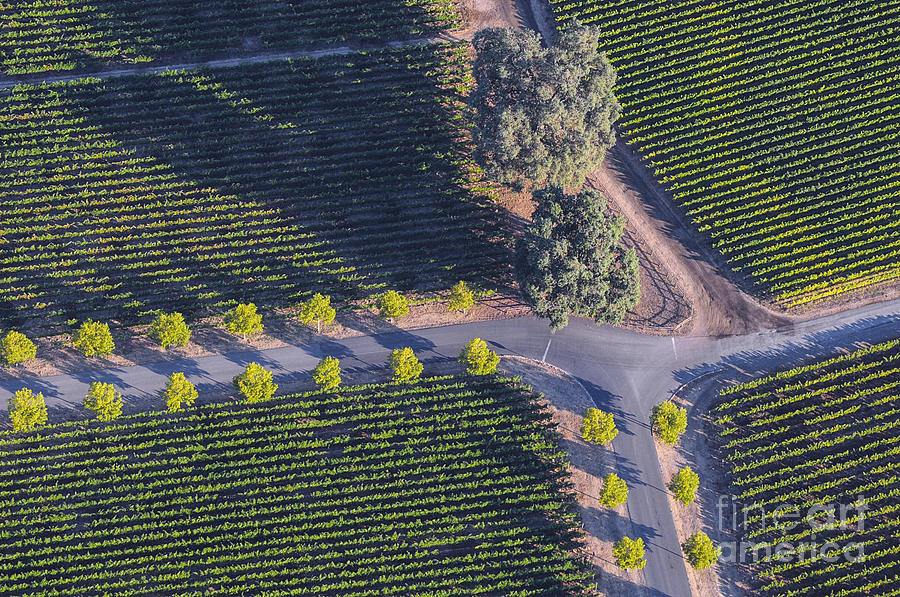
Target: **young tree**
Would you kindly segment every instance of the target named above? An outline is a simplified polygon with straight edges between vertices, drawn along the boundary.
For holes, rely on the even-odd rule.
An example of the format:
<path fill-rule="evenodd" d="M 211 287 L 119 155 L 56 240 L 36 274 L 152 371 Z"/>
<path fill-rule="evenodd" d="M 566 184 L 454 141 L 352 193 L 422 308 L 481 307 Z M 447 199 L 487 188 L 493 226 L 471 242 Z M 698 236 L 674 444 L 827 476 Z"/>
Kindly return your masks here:
<path fill-rule="evenodd" d="M 309 326 L 314 320 L 317 324 L 317 334 L 321 334 L 321 329 L 323 322 L 326 326 L 332 323 L 336 315 L 336 311 L 330 304 L 330 297 L 317 293 L 312 298 L 302 304 L 299 316 L 301 322 Z"/>
<path fill-rule="evenodd" d="M 244 372 L 238 375 L 233 378 L 233 385 L 236 391 L 243 394 L 247 403 L 254 403 L 270 399 L 278 389 L 278 385 L 274 383 L 272 373 L 267 370 L 257 363 L 249 363 Z"/>
<path fill-rule="evenodd" d="M 719 556 L 720 550 L 715 547 L 711 539 L 704 532 L 700 531 L 690 537 L 682 546 L 684 552 L 689 563 L 696 569 L 704 569 L 715 563 Z"/>
<path fill-rule="evenodd" d="M 610 442 L 617 436 L 618 432 L 612 415 L 596 408 L 588 408 L 583 423 L 581 431 L 583 439 L 588 442 L 600 444 L 606 444 Z"/>
<path fill-rule="evenodd" d="M 6 365 L 13 366 L 36 357 L 37 349 L 35 344 L 26 336 L 20 332 L 10 331 L 0 341 L 0 357 Z"/>
<path fill-rule="evenodd" d="M 111 421 L 121 415 L 123 404 L 122 399 L 122 395 L 111 383 L 93 382 L 90 386 L 89 390 L 83 402 L 84 407 L 97 413 L 97 419 L 106 422 Z"/>
<path fill-rule="evenodd" d="M 163 395 L 166 401 L 167 409 L 171 412 L 176 412 L 180 411 L 185 407 L 191 407 L 199 396 L 199 394 L 194 385 L 186 377 L 183 373 L 173 373 L 167 382 Z"/>
<path fill-rule="evenodd" d="M 257 306 L 253 303 L 249 303 L 238 305 L 224 314 L 223 318 L 225 329 L 230 333 L 241 336 L 245 341 L 249 335 L 256 333 L 262 330 L 262 316 L 257 313 Z"/>
<path fill-rule="evenodd" d="M 673 477 L 668 487 L 673 493 L 678 501 L 685 505 L 689 505 L 694 501 L 699 485 L 699 476 L 689 467 L 684 467 L 677 472 Z"/>
<path fill-rule="evenodd" d="M 190 340 L 191 332 L 184 319 L 181 313 L 176 312 L 169 314 L 159 313 L 153 322 L 148 333 L 149 337 L 165 349 L 171 346 L 186 346 Z"/>
<path fill-rule="evenodd" d="M 471 375 L 486 375 L 494 372 L 499 364 L 500 358 L 497 354 L 489 349 L 485 341 L 479 338 L 474 338 L 465 345 L 459 356 L 459 362 L 465 365 L 467 372 Z"/>
<path fill-rule="evenodd" d="M 539 317 L 548 318 L 554 331 L 567 326 L 569 313 L 592 318 L 597 322 L 620 324 L 628 310 L 635 306 L 640 298 L 638 263 L 634 248 L 624 248 L 621 241 L 625 224 L 621 216 L 610 217 L 606 212 L 606 202 L 602 195 L 588 188 L 573 196 L 566 195 L 558 186 L 535 192 L 537 206 L 521 245 L 522 256 L 518 270 L 520 283 L 526 300 Z"/>
<path fill-rule="evenodd" d="M 379 312 L 379 316 L 393 323 L 394 320 L 403 316 L 409 313 L 408 301 L 406 297 L 396 291 L 391 290 L 380 295 L 376 300 L 376 307 Z"/>
<path fill-rule="evenodd" d="M 626 536 L 616 542 L 613 547 L 613 554 L 619 567 L 625 569 L 643 569 L 646 564 L 644 543 L 641 538 L 633 539 Z"/>
<path fill-rule="evenodd" d="M 14 393 L 9 400 L 9 414 L 13 424 L 14 431 L 29 431 L 40 425 L 46 424 L 48 416 L 44 397 L 42 393 L 34 393 L 30 389 L 24 388 Z"/>
<path fill-rule="evenodd" d="M 548 184 L 580 189 L 588 173 L 598 168 L 607 152 L 615 143 L 614 124 L 620 114 L 620 106 L 614 94 L 615 71 L 600 51 L 600 30 L 593 27 L 572 26 L 563 32 L 553 47 L 544 48 L 538 35 L 532 32 L 497 28 L 484 29 L 476 33 L 472 42 L 476 52 L 474 71 L 476 87 L 469 99 L 475 113 L 475 158 L 495 180 L 520 186 L 528 179 L 538 187 Z"/>
<path fill-rule="evenodd" d="M 337 388 L 342 382 L 341 376 L 340 363 L 338 359 L 330 356 L 321 360 L 313 371 L 312 376 L 318 388 L 327 391 Z"/>
<path fill-rule="evenodd" d="M 393 350 L 390 361 L 393 372 L 393 381 L 396 383 L 411 382 L 417 380 L 420 376 L 424 368 L 423 365 L 416 356 L 412 348 L 407 347 L 405 348 Z"/>
<path fill-rule="evenodd" d="M 73 341 L 74 347 L 87 357 L 92 357 L 98 355 L 107 355 L 112 353 L 115 348 L 114 342 L 108 324 L 94 321 L 89 319 L 80 326 L 73 336 Z"/>
<path fill-rule="evenodd" d="M 465 314 L 473 306 L 475 301 L 473 292 L 468 287 L 464 281 L 460 281 L 451 288 L 448 304 L 449 311 L 459 311 Z"/>
<path fill-rule="evenodd" d="M 628 488 L 626 482 L 613 473 L 608 473 L 604 479 L 604 485 L 599 498 L 601 505 L 611 508 L 613 508 L 625 503 L 628 495 Z"/>
<path fill-rule="evenodd" d="M 659 439 L 665 443 L 671 445 L 675 445 L 687 427 L 687 414 L 686 409 L 678 406 L 670 401 L 666 401 L 659 404 L 653 408 L 651 418 L 652 429 Z"/>

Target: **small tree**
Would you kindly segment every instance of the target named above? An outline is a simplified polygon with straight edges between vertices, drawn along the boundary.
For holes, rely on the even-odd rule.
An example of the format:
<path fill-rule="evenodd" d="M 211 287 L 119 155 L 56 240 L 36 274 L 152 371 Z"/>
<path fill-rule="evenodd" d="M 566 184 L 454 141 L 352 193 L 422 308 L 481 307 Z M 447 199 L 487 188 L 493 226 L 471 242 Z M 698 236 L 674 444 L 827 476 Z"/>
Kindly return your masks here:
<path fill-rule="evenodd" d="M 497 354 L 489 349 L 485 341 L 479 338 L 474 338 L 466 344 L 459 356 L 459 361 L 466 366 L 467 372 L 471 375 L 486 375 L 494 372 L 499 364 L 500 358 Z"/>
<path fill-rule="evenodd" d="M 449 311 L 459 311 L 465 314 L 473 306 L 475 301 L 474 294 L 468 287 L 464 281 L 460 281 L 451 288 L 448 304 Z"/>
<path fill-rule="evenodd" d="M 278 385 L 274 383 L 272 373 L 267 370 L 257 363 L 249 363 L 244 372 L 238 375 L 233 378 L 233 385 L 236 391 L 243 394 L 247 403 L 254 403 L 270 399 L 278 389 Z"/>
<path fill-rule="evenodd" d="M 166 401 L 167 408 L 171 412 L 176 412 L 181 411 L 184 407 L 193 405 L 199 394 L 194 385 L 186 377 L 183 373 L 173 373 L 167 382 L 163 395 Z"/>
<path fill-rule="evenodd" d="M 641 538 L 633 539 L 626 536 L 614 543 L 613 554 L 616 559 L 617 565 L 624 569 L 643 569 L 646 564 L 644 543 Z"/>
<path fill-rule="evenodd" d="M 73 343 L 75 347 L 87 357 L 92 357 L 98 355 L 107 355 L 112 353 L 115 348 L 114 342 L 108 324 L 94 321 L 89 319 L 80 326 L 73 337 Z"/>
<path fill-rule="evenodd" d="M 331 324 L 335 317 L 336 311 L 330 304 L 330 297 L 317 293 L 313 297 L 301 305 L 299 317 L 304 324 L 308 325 L 315 321 L 317 324 L 317 334 L 321 334 L 321 328 L 323 323 L 327 325 Z"/>
<path fill-rule="evenodd" d="M 313 371 L 312 376 L 318 388 L 327 391 L 338 387 L 342 382 L 341 376 L 340 363 L 338 359 L 330 356 L 321 360 Z"/>
<path fill-rule="evenodd" d="M 687 427 L 687 414 L 686 409 L 678 406 L 670 401 L 666 401 L 654 407 L 652 412 L 651 421 L 653 431 L 662 442 L 671 445 L 675 445 Z"/>
<path fill-rule="evenodd" d="M 9 366 L 13 366 L 22 362 L 35 358 L 37 351 L 36 345 L 26 336 L 19 332 L 13 331 L 9 331 L 0 342 L 0 358 Z"/>
<path fill-rule="evenodd" d="M 689 563 L 696 569 L 704 569 L 715 563 L 719 556 L 720 550 L 715 547 L 711 539 L 704 532 L 700 531 L 690 537 L 682 546 L 684 552 Z"/>
<path fill-rule="evenodd" d="M 47 409 L 44 397 L 42 393 L 34 393 L 30 389 L 24 388 L 15 393 L 9 400 L 9 414 L 15 431 L 29 431 L 40 425 L 45 425 L 48 419 Z"/>
<path fill-rule="evenodd" d="M 618 432 L 612 415 L 596 408 L 588 408 L 583 423 L 581 432 L 584 440 L 590 442 L 600 444 L 608 444 L 617 436 Z"/>
<path fill-rule="evenodd" d="M 376 307 L 379 312 L 379 316 L 391 322 L 409 313 L 408 301 L 406 297 L 396 291 L 391 290 L 380 295 L 376 300 Z"/>
<path fill-rule="evenodd" d="M 677 472 L 673 477 L 668 487 L 673 493 L 678 501 L 685 505 L 689 505 L 694 501 L 699 485 L 699 476 L 689 467 L 684 467 Z"/>
<path fill-rule="evenodd" d="M 417 380 L 420 376 L 424 368 L 423 365 L 416 356 L 412 348 L 406 347 L 407 348 L 397 349 L 392 351 L 390 363 L 394 374 L 393 379 L 394 383 L 411 382 Z"/>
<path fill-rule="evenodd" d="M 181 313 L 174 312 L 170 314 L 160 313 L 153 322 L 149 331 L 150 338 L 160 345 L 164 350 L 171 346 L 186 346 L 190 340 L 191 332 L 184 319 Z"/>
<path fill-rule="evenodd" d="M 96 412 L 98 420 L 106 422 L 111 421 L 121 415 L 123 404 L 122 399 L 122 395 L 111 383 L 93 382 L 90 386 L 88 393 L 83 402 L 83 406 Z"/>
<path fill-rule="evenodd" d="M 223 318 L 225 329 L 230 333 L 240 335 L 245 341 L 249 335 L 262 331 L 262 316 L 257 313 L 257 306 L 253 303 L 249 303 L 238 305 L 224 314 Z"/>
<path fill-rule="evenodd" d="M 604 479 L 604 485 L 599 498 L 601 505 L 611 508 L 613 508 L 625 503 L 628 495 L 628 488 L 626 482 L 613 473 L 608 473 Z"/>

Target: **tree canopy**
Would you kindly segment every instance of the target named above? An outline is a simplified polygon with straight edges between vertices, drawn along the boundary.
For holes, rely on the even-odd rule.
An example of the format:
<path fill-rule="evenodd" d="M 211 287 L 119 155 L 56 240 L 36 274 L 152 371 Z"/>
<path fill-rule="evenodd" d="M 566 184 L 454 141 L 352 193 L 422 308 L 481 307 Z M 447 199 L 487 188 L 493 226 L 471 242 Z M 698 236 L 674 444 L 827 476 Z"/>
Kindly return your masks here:
<path fill-rule="evenodd" d="M 177 412 L 182 410 L 186 406 L 191 406 L 195 402 L 199 395 L 194 385 L 186 378 L 185 374 L 180 372 L 172 374 L 167 382 L 163 395 L 166 401 L 167 409 L 171 412 Z"/>
<path fill-rule="evenodd" d="M 16 331 L 9 331 L 0 341 L 0 359 L 7 365 L 12 366 L 36 357 L 37 351 L 36 345 L 25 335 Z"/>
<path fill-rule="evenodd" d="M 330 305 L 330 297 L 317 293 L 307 301 L 302 304 L 300 309 L 299 318 L 304 324 L 308 325 L 315 321 L 317 324 L 317 333 L 321 335 L 321 328 L 322 324 L 328 325 L 332 323 L 336 315 L 336 310 Z"/>
<path fill-rule="evenodd" d="M 114 342 L 108 324 L 87 319 L 75 333 L 73 337 L 73 343 L 76 349 L 87 357 L 111 354 L 115 348 Z"/>
<path fill-rule="evenodd" d="M 673 477 L 668 487 L 673 493 L 678 501 L 685 505 L 689 505 L 694 501 L 699 485 L 699 476 L 689 467 L 684 467 L 677 472 Z"/>
<path fill-rule="evenodd" d="M 599 502 L 605 507 L 613 508 L 625 503 L 628 495 L 628 488 L 625 481 L 613 473 L 608 473 L 604 479 L 604 485 L 599 497 Z"/>
<path fill-rule="evenodd" d="M 610 217 L 606 212 L 606 201 L 598 192 L 586 188 L 576 195 L 567 195 L 558 186 L 535 192 L 537 205 L 523 242 L 519 276 L 524 295 L 538 316 L 550 319 L 552 329 L 557 330 L 567 325 L 569 313 L 592 318 L 599 323 L 621 323 L 628 309 L 636 305 L 640 298 L 637 256 L 634 249 L 621 246 L 624 224 L 622 217 Z"/>
<path fill-rule="evenodd" d="M 642 538 L 632 539 L 626 536 L 614 543 L 613 552 L 617 565 L 624 569 L 642 569 L 646 566 L 645 551 L 645 547 Z"/>
<path fill-rule="evenodd" d="M 392 290 L 379 295 L 376 300 L 376 308 L 379 312 L 379 316 L 391 322 L 396 319 L 404 316 L 409 313 L 408 299 L 397 291 Z"/>
<path fill-rule="evenodd" d="M 312 373 L 313 380 L 320 389 L 325 390 L 331 390 L 337 388 L 342 382 L 341 376 L 340 361 L 334 357 L 329 356 L 322 359 L 317 365 Z"/>
<path fill-rule="evenodd" d="M 618 432 L 612 414 L 608 413 L 596 408 L 588 408 L 584 418 L 581 432 L 584 440 L 590 442 L 600 444 L 606 444 L 610 442 L 617 436 Z"/>
<path fill-rule="evenodd" d="M 689 563 L 696 569 L 704 569 L 715 563 L 719 555 L 719 550 L 714 545 L 711 539 L 703 531 L 698 531 L 687 540 L 682 546 L 683 551 Z"/>
<path fill-rule="evenodd" d="M 587 174 L 599 166 L 608 150 L 615 143 L 614 124 L 620 114 L 620 106 L 614 95 L 615 72 L 605 56 L 599 52 L 600 32 L 595 27 L 572 26 L 563 31 L 552 48 L 544 48 L 537 33 L 503 28 L 490 28 L 479 31 L 473 39 L 476 56 L 474 67 L 476 87 L 470 97 L 470 104 L 475 113 L 475 157 L 491 177 L 500 182 L 520 185 L 527 180 L 539 187 L 549 184 L 570 188 L 581 188 Z"/>
<path fill-rule="evenodd" d="M 122 394 L 110 383 L 94 382 L 90 384 L 89 390 L 83 402 L 84 407 L 97 413 L 97 419 L 104 422 L 109 422 L 121 415 L 123 406 Z"/>
<path fill-rule="evenodd" d="M 31 389 L 24 388 L 16 392 L 9 400 L 9 414 L 12 421 L 14 431 L 29 431 L 40 425 L 46 424 L 48 417 L 47 407 L 42 393 L 34 393 Z"/>
<path fill-rule="evenodd" d="M 464 281 L 460 281 L 452 287 L 448 302 L 448 309 L 452 311 L 460 311 L 465 313 L 473 306 L 475 301 L 474 294 Z"/>
<path fill-rule="evenodd" d="M 686 409 L 678 406 L 672 402 L 667 400 L 654 407 L 651 414 L 651 423 L 653 432 L 663 442 L 670 445 L 675 445 L 678 441 L 681 435 L 687 429 L 687 414 Z"/>
<path fill-rule="evenodd" d="M 160 345 L 163 349 L 167 349 L 171 346 L 186 346 L 190 340 L 191 332 L 184 319 L 181 313 L 175 312 L 170 314 L 162 313 L 158 314 L 154 320 L 150 328 L 149 333 L 150 338 Z"/>
<path fill-rule="evenodd" d="M 479 338 L 474 338 L 465 345 L 459 356 L 459 362 L 465 365 L 467 372 L 471 375 L 486 375 L 494 372 L 501 358 L 494 352 L 489 349 L 486 342 Z"/>
<path fill-rule="evenodd" d="M 412 348 L 407 347 L 393 350 L 390 361 L 393 373 L 393 381 L 397 383 L 410 382 L 417 380 L 423 371 L 424 367 L 415 354 Z"/>
<path fill-rule="evenodd" d="M 226 330 L 230 333 L 242 336 L 245 340 L 248 335 L 253 334 L 262 330 L 262 316 L 257 313 L 257 306 L 253 303 L 239 304 L 224 314 L 223 320 Z"/>
<path fill-rule="evenodd" d="M 278 385 L 274 383 L 272 373 L 267 370 L 259 364 L 254 362 L 247 365 L 244 372 L 238 375 L 233 378 L 233 385 L 236 391 L 243 394 L 247 403 L 254 403 L 270 399 L 278 389 Z"/>

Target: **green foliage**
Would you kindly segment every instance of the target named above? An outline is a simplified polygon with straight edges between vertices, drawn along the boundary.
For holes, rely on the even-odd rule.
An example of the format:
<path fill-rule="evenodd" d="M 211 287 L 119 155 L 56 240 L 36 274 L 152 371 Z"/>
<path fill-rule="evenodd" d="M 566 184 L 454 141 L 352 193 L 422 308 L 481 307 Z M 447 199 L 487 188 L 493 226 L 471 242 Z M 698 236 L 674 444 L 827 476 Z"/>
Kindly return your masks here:
<path fill-rule="evenodd" d="M 315 321 L 317 324 L 317 333 L 321 334 L 321 324 L 330 325 L 336 316 L 336 310 L 330 304 L 330 297 L 317 293 L 301 305 L 299 317 L 304 324 L 308 325 Z"/>
<path fill-rule="evenodd" d="M 719 551 L 714 545 L 711 539 L 703 532 L 700 531 L 690 537 L 686 542 L 682 544 L 682 548 L 689 563 L 696 569 L 704 569 L 715 563 L 719 555 Z"/>
<path fill-rule="evenodd" d="M 424 368 L 423 365 L 416 356 L 412 348 L 407 347 L 405 348 L 393 350 L 390 361 L 393 373 L 393 381 L 398 383 L 405 382 L 410 382 L 418 380 Z"/>
<path fill-rule="evenodd" d="M 466 366 L 466 371 L 471 375 L 485 375 L 493 373 L 496 369 L 500 359 L 499 355 L 489 349 L 485 341 L 476 337 L 467 343 L 459 355 L 459 362 Z"/>
<path fill-rule="evenodd" d="M 114 342 L 108 324 L 98 322 L 88 319 L 80 327 L 73 336 L 73 343 L 74 347 L 87 357 L 111 354 L 115 348 Z"/>
<path fill-rule="evenodd" d="M 166 349 L 171 346 L 186 346 L 190 340 L 191 332 L 184 319 L 181 313 L 176 312 L 169 314 L 161 313 L 157 315 L 150 328 L 149 333 L 150 338 L 160 345 L 162 348 Z"/>
<path fill-rule="evenodd" d="M 619 567 L 625 569 L 643 569 L 646 564 L 644 543 L 641 538 L 633 539 L 626 536 L 616 542 L 613 547 L 613 554 Z"/>
<path fill-rule="evenodd" d="M 684 467 L 677 472 L 673 477 L 668 487 L 673 493 L 678 501 L 686 505 L 690 504 L 694 501 L 699 485 L 699 476 L 689 467 Z"/>
<path fill-rule="evenodd" d="M 464 281 L 460 281 L 452 287 L 448 302 L 448 309 L 451 311 L 459 311 L 466 313 L 473 306 L 475 301 L 474 294 Z"/>
<path fill-rule="evenodd" d="M 626 482 L 613 473 L 608 473 L 604 479 L 604 485 L 599 497 L 599 502 L 605 507 L 613 508 L 625 503 L 628 495 L 628 488 Z"/>
<path fill-rule="evenodd" d="M 610 442 L 617 436 L 618 432 L 612 415 L 596 408 L 588 408 L 585 415 L 581 431 L 582 437 L 585 441 L 600 444 L 606 444 Z"/>
<path fill-rule="evenodd" d="M 278 389 L 278 385 L 274 383 L 272 373 L 268 371 L 258 363 L 249 363 L 244 372 L 238 375 L 233 378 L 233 385 L 236 390 L 245 397 L 246 403 L 254 403 L 270 399 Z"/>
<path fill-rule="evenodd" d="M 391 290 L 380 295 L 376 300 L 376 308 L 379 312 L 379 316 L 390 321 L 392 321 L 409 313 L 408 301 L 406 297 L 396 291 Z"/>
<path fill-rule="evenodd" d="M 113 420 L 121 415 L 123 404 L 122 399 L 122 395 L 111 383 L 93 382 L 90 386 L 88 393 L 83 401 L 83 406 L 88 409 L 96 412 L 98 420 L 106 422 Z"/>
<path fill-rule="evenodd" d="M 186 377 L 183 373 L 173 373 L 167 382 L 163 395 L 166 402 L 167 408 L 170 412 L 176 412 L 180 411 L 185 407 L 189 407 L 193 405 L 199 394 L 194 385 Z"/>
<path fill-rule="evenodd" d="M 671 445 L 675 445 L 687 427 L 687 414 L 686 410 L 670 401 L 666 401 L 654 407 L 652 411 L 651 420 L 652 429 L 659 439 L 665 443 Z"/>
<path fill-rule="evenodd" d="M 627 311 L 636 305 L 640 298 L 638 262 L 634 249 L 622 246 L 624 220 L 619 216 L 611 217 L 607 214 L 605 197 L 589 188 L 572 197 L 556 186 L 534 193 L 537 205 L 521 246 L 522 257 L 520 261 L 519 278 L 526 299 L 538 316 L 550 319 L 551 329 L 557 330 L 567 325 L 570 313 L 592 318 L 598 322 L 617 324 L 623 320 Z"/>
<path fill-rule="evenodd" d="M 238 305 L 224 314 L 223 319 L 225 328 L 229 333 L 240 335 L 245 339 L 250 335 L 258 332 L 262 330 L 262 316 L 257 313 L 257 306 L 253 303 L 249 303 Z"/>
<path fill-rule="evenodd" d="M 329 356 L 321 360 L 313 371 L 312 376 L 318 388 L 328 391 L 337 388 L 342 382 L 341 375 L 340 363 L 337 358 Z"/>
<path fill-rule="evenodd" d="M 22 362 L 35 358 L 37 351 L 36 345 L 26 336 L 20 332 L 10 331 L 0 341 L 0 357 L 6 365 L 13 366 Z"/>
<path fill-rule="evenodd" d="M 48 415 L 44 397 L 42 393 L 34 393 L 31 389 L 24 388 L 16 392 L 9 400 L 9 414 L 15 431 L 29 431 L 40 425 L 47 424 Z"/>
<path fill-rule="evenodd" d="M 607 151 L 615 143 L 614 122 L 619 118 L 620 108 L 614 94 L 615 71 L 600 51 L 600 31 L 591 27 L 570 27 L 563 32 L 554 47 L 544 48 L 535 32 L 495 28 L 484 29 L 475 34 L 473 42 L 476 53 L 474 72 L 477 87 L 469 98 L 475 113 L 476 158 L 497 181 L 519 185 L 528 179 L 539 187 L 547 184 L 580 189 L 587 174 L 599 167 Z"/>

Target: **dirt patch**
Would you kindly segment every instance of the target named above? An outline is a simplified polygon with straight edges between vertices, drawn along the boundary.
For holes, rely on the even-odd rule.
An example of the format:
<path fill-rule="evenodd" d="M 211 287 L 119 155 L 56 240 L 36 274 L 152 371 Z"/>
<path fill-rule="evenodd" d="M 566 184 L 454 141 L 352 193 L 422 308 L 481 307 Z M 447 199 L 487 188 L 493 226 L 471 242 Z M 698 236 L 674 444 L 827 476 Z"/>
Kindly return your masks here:
<path fill-rule="evenodd" d="M 499 367 L 504 373 L 521 377 L 524 382 L 543 395 L 543 401 L 561 435 L 561 445 L 567 452 L 570 463 L 568 469 L 578 504 L 584 532 L 582 554 L 593 563 L 598 579 L 598 586 L 602 594 L 612 596 L 646 596 L 645 581 L 643 571 L 625 571 L 616 566 L 612 551 L 613 543 L 624 535 L 634 536 L 626 504 L 613 509 L 601 506 L 597 500 L 603 485 L 602 477 L 611 472 L 616 472 L 614 454 L 607 448 L 588 444 L 581 439 L 580 429 L 585 411 L 594 405 L 593 401 L 576 381 L 557 368 L 516 357 L 504 356 Z"/>
<path fill-rule="evenodd" d="M 688 465 L 700 476 L 700 486 L 695 502 L 686 506 L 679 502 L 670 494 L 669 501 L 680 543 L 702 529 L 717 545 L 735 539 L 729 525 L 729 513 L 723 513 L 724 520 L 719 521 L 718 497 L 730 493 L 721 464 L 715 459 L 708 421 L 708 412 L 715 400 L 719 382 L 714 374 L 690 384 L 677 393 L 672 401 L 688 410 L 688 428 L 675 448 L 657 441 L 657 448 L 663 479 L 667 484 L 678 470 Z M 717 564 L 705 570 L 695 570 L 685 561 L 685 565 L 694 597 L 738 597 L 747 594 L 749 587 L 737 568 L 729 564 Z"/>
<path fill-rule="evenodd" d="M 192 323 L 192 340 L 186 347 L 163 350 L 146 336 L 149 326 L 113 327 L 112 332 L 116 348 L 115 354 L 104 357 L 86 358 L 73 348 L 68 334 L 37 338 L 38 358 L 14 367 L 0 366 L 0 379 L 22 379 L 50 376 L 87 370 L 134 366 L 169 360 L 192 359 L 208 356 L 254 350 L 264 350 L 292 345 L 303 345 L 326 339 L 338 340 L 352 337 L 403 330 L 411 330 L 529 315 L 529 310 L 517 297 L 498 293 L 480 299 L 467 314 L 449 311 L 445 300 L 438 298 L 423 299 L 410 305 L 410 314 L 393 323 L 381 320 L 372 309 L 358 309 L 339 313 L 334 323 L 317 336 L 315 328 L 304 325 L 296 317 L 296 309 L 279 310 L 272 314 L 264 314 L 264 331 L 245 340 L 228 333 L 221 327 L 221 317 L 211 317 Z"/>

